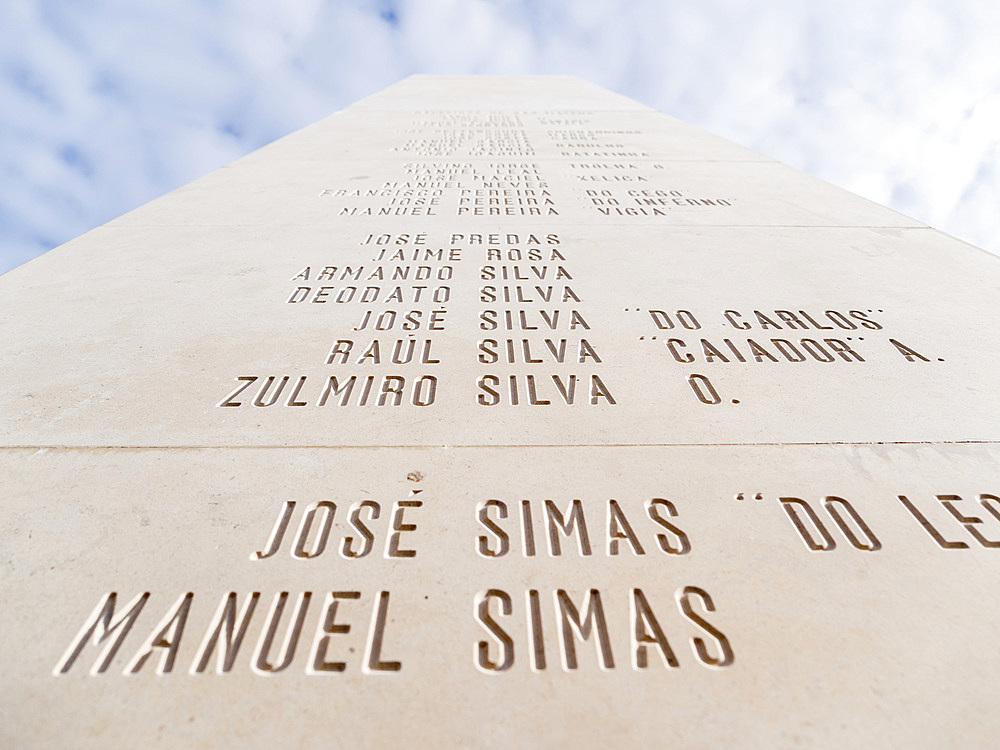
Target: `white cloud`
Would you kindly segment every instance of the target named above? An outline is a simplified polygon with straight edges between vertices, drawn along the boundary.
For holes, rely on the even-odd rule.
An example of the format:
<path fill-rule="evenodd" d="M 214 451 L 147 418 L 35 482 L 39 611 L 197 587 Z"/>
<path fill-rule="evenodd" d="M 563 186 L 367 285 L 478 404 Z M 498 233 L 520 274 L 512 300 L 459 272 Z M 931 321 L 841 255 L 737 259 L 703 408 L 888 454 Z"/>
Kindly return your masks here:
<path fill-rule="evenodd" d="M 137 3 L 120 0 L 6 0 L 0 14 L 0 271 L 414 72 L 489 73 L 574 73 L 729 137 L 999 253 L 1000 217 L 995 209 L 1000 191 L 1000 58 L 994 51 L 1000 32 L 1000 15 L 986 2 L 822 0 L 810 3 L 705 0 L 699 2 L 560 0 L 357 0 L 349 3 L 318 0 L 177 0 Z"/>

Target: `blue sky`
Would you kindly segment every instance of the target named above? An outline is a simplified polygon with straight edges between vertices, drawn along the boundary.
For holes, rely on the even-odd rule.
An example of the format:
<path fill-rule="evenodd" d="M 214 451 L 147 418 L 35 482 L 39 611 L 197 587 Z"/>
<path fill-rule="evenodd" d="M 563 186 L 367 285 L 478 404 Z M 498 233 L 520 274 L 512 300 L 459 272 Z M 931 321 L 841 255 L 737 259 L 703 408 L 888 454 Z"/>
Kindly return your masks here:
<path fill-rule="evenodd" d="M 999 254 L 1000 245 L 1000 8 L 989 2 L 920 0 L 779 2 L 634 0 L 281 0 L 4 0 L 0 5 L 0 272 L 412 73 L 573 73 L 718 133 Z"/>

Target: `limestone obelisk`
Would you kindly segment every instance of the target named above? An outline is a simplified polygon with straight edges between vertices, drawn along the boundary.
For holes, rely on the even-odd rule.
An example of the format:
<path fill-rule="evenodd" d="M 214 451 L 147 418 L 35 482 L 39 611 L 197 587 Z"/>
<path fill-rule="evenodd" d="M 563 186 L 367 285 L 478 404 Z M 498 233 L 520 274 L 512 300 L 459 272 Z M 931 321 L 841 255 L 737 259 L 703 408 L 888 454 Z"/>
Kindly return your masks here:
<path fill-rule="evenodd" d="M 575 77 L 412 77 L 97 229 L 0 278 L 0 477 L 4 646 L 0 738 L 7 747 L 437 746 L 882 747 L 992 746 L 1000 729 L 993 698 L 998 669 L 996 584 L 1000 581 L 1000 392 L 998 377 L 1000 260 L 924 225 Z"/>

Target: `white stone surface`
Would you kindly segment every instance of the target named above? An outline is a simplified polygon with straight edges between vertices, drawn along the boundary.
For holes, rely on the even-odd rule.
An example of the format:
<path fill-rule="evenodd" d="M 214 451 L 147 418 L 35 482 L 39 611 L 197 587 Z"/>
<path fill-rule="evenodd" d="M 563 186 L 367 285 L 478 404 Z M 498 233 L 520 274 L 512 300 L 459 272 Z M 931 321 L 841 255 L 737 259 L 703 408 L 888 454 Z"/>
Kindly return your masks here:
<path fill-rule="evenodd" d="M 1000 527 L 997 259 L 909 219 L 572 77 L 413 77 L 87 234 L 0 278 L 0 589 L 6 650 L 0 682 L 0 745 L 7 747 L 438 746 L 872 747 L 993 747 L 1000 725 L 994 714 Z M 258 594 L 230 666 L 202 654 L 231 591 L 237 608 Z M 263 674 L 261 644 L 273 600 L 289 591 L 269 657 L 277 663 L 297 596 L 311 592 L 287 668 Z M 141 601 L 137 614 L 96 647 L 83 639 L 113 592 L 116 618 Z M 289 524 L 272 556 L 271 531 L 287 510 Z M 569 621 L 593 614 L 587 638 Z M 294 554 L 310 508 L 314 527 Z M 321 400 L 332 375 L 342 390 Z"/>

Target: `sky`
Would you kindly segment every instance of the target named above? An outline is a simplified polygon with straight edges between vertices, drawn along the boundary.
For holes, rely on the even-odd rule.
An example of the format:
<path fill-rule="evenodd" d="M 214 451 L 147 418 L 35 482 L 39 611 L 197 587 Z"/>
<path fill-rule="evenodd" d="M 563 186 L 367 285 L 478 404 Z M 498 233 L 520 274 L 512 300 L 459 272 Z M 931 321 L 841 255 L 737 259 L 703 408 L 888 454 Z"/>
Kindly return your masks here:
<path fill-rule="evenodd" d="M 1000 255 L 1000 5 L 976 0 L 696 0 L 550 0 L 23 0 L 0 0 L 0 273 L 413 73 L 575 74 L 771 156 Z"/>

